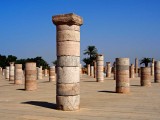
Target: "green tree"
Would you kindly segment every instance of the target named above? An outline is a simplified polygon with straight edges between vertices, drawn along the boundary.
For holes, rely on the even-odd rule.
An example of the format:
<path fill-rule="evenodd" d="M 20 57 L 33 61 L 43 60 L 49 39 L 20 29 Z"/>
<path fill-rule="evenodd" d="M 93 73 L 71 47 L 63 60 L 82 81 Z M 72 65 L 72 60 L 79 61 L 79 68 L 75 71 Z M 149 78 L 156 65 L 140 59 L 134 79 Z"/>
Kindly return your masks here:
<path fill-rule="evenodd" d="M 57 60 L 55 60 L 51 63 L 54 63 L 52 64 L 56 66 L 57 64 Z"/>
<path fill-rule="evenodd" d="M 88 46 L 87 49 L 85 49 L 83 54 L 85 55 L 89 55 L 89 57 L 83 59 L 83 61 L 86 65 L 89 64 L 93 65 L 93 61 L 96 60 L 96 56 L 98 53 L 98 51 L 96 47 L 94 46 Z"/>
<path fill-rule="evenodd" d="M 144 64 L 146 68 L 147 66 L 148 68 L 148 64 L 152 62 L 152 59 L 150 58 L 144 58 L 140 60 L 140 64 Z"/>
<path fill-rule="evenodd" d="M 0 53 L 0 68 L 1 66 L 4 70 L 7 62 L 7 57 L 5 55 L 1 55 Z"/>

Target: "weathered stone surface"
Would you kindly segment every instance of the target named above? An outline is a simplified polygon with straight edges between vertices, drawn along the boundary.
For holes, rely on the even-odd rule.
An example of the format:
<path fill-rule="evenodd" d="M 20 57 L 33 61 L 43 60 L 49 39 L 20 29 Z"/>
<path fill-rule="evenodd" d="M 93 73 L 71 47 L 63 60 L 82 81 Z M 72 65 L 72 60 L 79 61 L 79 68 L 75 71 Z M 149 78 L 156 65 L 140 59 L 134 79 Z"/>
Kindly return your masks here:
<path fill-rule="evenodd" d="M 53 67 L 50 67 L 49 74 L 49 81 L 52 82 L 50 81 L 55 81 L 55 66 L 51 66 Z"/>
<path fill-rule="evenodd" d="M 90 76 L 94 77 L 94 66 L 91 66 L 91 70 L 89 71 L 91 71 L 90 74 L 91 72 Z"/>
<path fill-rule="evenodd" d="M 80 42 L 80 32 L 78 31 L 64 30 L 62 31 L 57 31 L 57 42 L 70 41 Z"/>
<path fill-rule="evenodd" d="M 99 54 L 98 56 L 97 54 L 96 61 L 97 61 L 96 64 L 97 62 L 96 69 L 96 76 L 97 80 L 96 78 L 97 82 L 103 82 L 104 78 L 104 74 L 103 71 L 104 65 L 103 67 L 104 63 L 104 59 L 103 55 Z"/>
<path fill-rule="evenodd" d="M 69 25 L 76 25 L 81 26 L 83 23 L 83 19 L 79 16 L 75 14 L 71 13 L 67 14 L 65 14 L 53 16 L 52 18 L 52 22 L 56 25 L 64 25 L 62 24 Z"/>
<path fill-rule="evenodd" d="M 151 63 L 151 76 L 154 76 L 154 63 Z"/>
<path fill-rule="evenodd" d="M 42 79 L 42 67 L 43 66 L 37 68 L 37 79 L 40 80 Z"/>
<path fill-rule="evenodd" d="M 135 77 L 134 64 L 131 64 L 129 71 L 130 69 L 130 78 L 134 78 Z"/>
<path fill-rule="evenodd" d="M 57 108 L 60 110 L 68 111 L 72 111 L 79 110 L 80 105 L 79 107 L 80 103 L 80 95 L 76 95 L 78 96 L 56 96 Z"/>
<path fill-rule="evenodd" d="M 62 31 L 66 30 L 75 31 L 80 31 L 80 26 L 76 25 L 58 25 L 56 29 L 58 30 L 56 31 Z"/>
<path fill-rule="evenodd" d="M 9 79 L 9 66 L 6 66 L 5 73 L 5 78 L 8 79 Z"/>
<path fill-rule="evenodd" d="M 80 67 L 57 67 L 57 83 L 76 83 L 80 81 L 79 68 Z"/>
<path fill-rule="evenodd" d="M 118 93 L 122 93 L 126 94 L 124 93 L 128 93 L 130 92 L 129 88 L 130 84 L 129 79 L 129 58 L 116 58 L 116 92 Z"/>
<path fill-rule="evenodd" d="M 135 61 L 135 73 L 138 73 L 138 58 L 136 58 Z"/>
<path fill-rule="evenodd" d="M 64 41 L 66 42 L 58 42 L 57 45 L 57 56 L 80 56 L 80 43 L 78 42 L 68 41 Z"/>
<path fill-rule="evenodd" d="M 151 68 L 149 67 L 141 67 L 141 82 L 140 80 L 141 86 L 151 86 Z"/>
<path fill-rule="evenodd" d="M 96 61 L 94 61 L 94 78 L 96 78 L 96 65 L 97 67 Z"/>
<path fill-rule="evenodd" d="M 74 83 L 72 84 L 57 84 L 57 94 L 60 96 L 73 96 L 81 94 L 80 93 L 80 84 L 78 83 Z"/>
<path fill-rule="evenodd" d="M 37 81 L 37 76 L 36 63 L 32 62 L 29 62 L 25 64 L 25 90 L 30 91 L 38 89 L 37 88 L 37 84 L 36 79 Z"/>
<path fill-rule="evenodd" d="M 48 70 L 46 68 L 44 71 L 44 76 L 48 76 Z"/>
<path fill-rule="evenodd" d="M 89 77 L 91 73 L 89 72 L 91 72 L 90 69 L 90 64 L 87 64 L 87 73 Z"/>
<path fill-rule="evenodd" d="M 14 83 L 20 85 L 18 84 L 22 84 L 23 77 L 22 74 L 23 74 L 22 71 L 23 73 L 22 68 L 22 64 L 15 64 L 15 74 Z"/>
<path fill-rule="evenodd" d="M 9 81 L 14 81 L 14 69 L 15 71 L 14 63 L 10 63 L 9 72 Z"/>
<path fill-rule="evenodd" d="M 111 63 L 110 62 L 106 62 L 106 77 L 111 77 Z"/>
<path fill-rule="evenodd" d="M 57 58 L 57 66 L 61 67 L 65 66 L 65 67 L 69 66 L 67 67 L 73 66 L 71 67 L 78 66 L 79 66 L 80 61 L 80 57 L 74 56 L 60 56 L 58 57 Z"/>
<path fill-rule="evenodd" d="M 160 83 L 160 61 L 155 61 L 154 72 L 154 80 L 156 83 Z"/>

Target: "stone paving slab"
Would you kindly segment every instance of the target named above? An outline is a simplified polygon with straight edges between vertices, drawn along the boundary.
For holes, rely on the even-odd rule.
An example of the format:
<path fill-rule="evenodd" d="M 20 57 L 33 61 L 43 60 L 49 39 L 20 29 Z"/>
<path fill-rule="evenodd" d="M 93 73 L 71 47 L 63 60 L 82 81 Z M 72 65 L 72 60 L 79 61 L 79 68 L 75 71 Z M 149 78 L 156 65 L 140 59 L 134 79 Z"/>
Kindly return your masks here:
<path fill-rule="evenodd" d="M 105 119 L 114 120 L 160 120 L 160 83 L 153 83 L 152 79 L 152 87 L 141 87 L 139 78 L 131 79 L 131 93 L 126 95 L 120 94 L 115 93 L 115 80 L 106 78 L 103 83 L 97 83 L 95 79 L 84 74 L 81 78 L 81 103 L 80 110 L 76 111 L 69 112 L 56 110 L 56 99 L 55 94 L 56 86 L 55 82 L 48 82 L 49 78 L 45 76 L 42 80 L 38 80 L 38 89 L 35 91 L 24 91 L 24 85 L 13 85 L 13 81 L 9 81 L 2 78 L 0 80 L 0 120 L 92 120 L 107 120 Z"/>

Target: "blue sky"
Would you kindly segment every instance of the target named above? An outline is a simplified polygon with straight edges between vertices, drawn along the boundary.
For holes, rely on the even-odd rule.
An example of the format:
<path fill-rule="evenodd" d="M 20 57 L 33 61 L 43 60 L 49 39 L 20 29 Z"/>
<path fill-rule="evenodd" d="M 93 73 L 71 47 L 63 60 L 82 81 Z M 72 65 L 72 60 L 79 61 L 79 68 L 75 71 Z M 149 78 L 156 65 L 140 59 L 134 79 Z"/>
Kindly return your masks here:
<path fill-rule="evenodd" d="M 159 48 L 160 44 L 160 0 L 0 0 L 0 54 L 5 55 L 9 55 L 11 54 L 16 56 L 19 58 L 26 58 L 31 57 L 42 56 L 49 64 L 56 59 L 56 31 L 55 27 L 52 22 L 52 16 L 57 14 L 74 13 L 79 15 L 84 18 L 84 23 L 81 27 L 81 59 L 84 58 L 83 54 L 83 50 L 89 45 L 95 45 L 97 48 L 99 53 L 104 54 L 105 58 L 105 61 L 111 61 L 113 62 L 116 57 L 129 57 L 132 63 L 135 57 L 141 58 L 146 57 L 153 57 L 157 60 L 160 60 Z"/>

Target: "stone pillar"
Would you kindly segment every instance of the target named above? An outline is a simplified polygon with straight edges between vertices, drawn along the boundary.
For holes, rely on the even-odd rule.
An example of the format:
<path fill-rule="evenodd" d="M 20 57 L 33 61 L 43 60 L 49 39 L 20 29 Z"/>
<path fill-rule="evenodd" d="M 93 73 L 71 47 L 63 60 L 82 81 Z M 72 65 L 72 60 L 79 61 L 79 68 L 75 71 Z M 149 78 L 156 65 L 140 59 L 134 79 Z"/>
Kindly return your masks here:
<path fill-rule="evenodd" d="M 40 80 L 42 79 L 42 66 L 41 66 L 37 68 L 37 79 Z"/>
<path fill-rule="evenodd" d="M 134 78 L 135 77 L 134 64 L 131 64 L 129 71 L 130 69 L 130 78 Z"/>
<path fill-rule="evenodd" d="M 14 81 L 14 71 L 15 67 L 14 66 L 14 62 L 12 62 L 10 63 L 9 72 L 9 81 Z"/>
<path fill-rule="evenodd" d="M 32 91 L 37 89 L 37 76 L 36 63 L 34 62 L 27 62 L 25 65 L 25 90 L 28 91 Z"/>
<path fill-rule="evenodd" d="M 6 69 L 5 74 L 5 78 L 8 79 L 9 79 L 9 66 L 6 66 L 6 67 L 5 71 Z"/>
<path fill-rule="evenodd" d="M 55 81 L 55 66 L 51 66 L 53 67 L 50 67 L 49 74 L 49 80 L 50 82 Z"/>
<path fill-rule="evenodd" d="M 91 66 L 90 73 L 91 73 L 90 76 L 94 77 L 94 66 Z"/>
<path fill-rule="evenodd" d="M 152 58 L 151 67 L 151 76 L 154 76 L 154 58 Z"/>
<path fill-rule="evenodd" d="M 116 92 L 119 93 L 128 93 L 130 92 L 130 88 L 129 75 L 129 63 L 130 65 L 129 60 L 129 58 L 116 58 Z"/>
<path fill-rule="evenodd" d="M 87 75 L 90 76 L 91 75 L 90 64 L 87 64 Z"/>
<path fill-rule="evenodd" d="M 7 70 L 3 69 L 2 71 L 2 75 L 5 76 L 5 71 Z"/>
<path fill-rule="evenodd" d="M 94 63 L 94 78 L 96 78 L 96 61 L 92 62 Z"/>
<path fill-rule="evenodd" d="M 141 77 L 141 68 L 138 68 L 138 77 Z"/>
<path fill-rule="evenodd" d="M 98 54 L 96 58 L 97 62 L 97 66 L 96 64 L 97 68 L 97 72 L 96 70 L 97 75 L 96 76 L 97 82 L 104 82 L 104 75 L 103 71 L 104 65 L 104 56 L 100 54 Z"/>
<path fill-rule="evenodd" d="M 14 83 L 20 85 L 18 84 L 22 84 L 23 75 L 22 71 L 23 73 L 22 68 L 22 64 L 15 64 L 15 74 Z"/>
<path fill-rule="evenodd" d="M 111 63 L 110 62 L 106 62 L 106 77 L 109 77 L 107 78 L 111 77 Z"/>
<path fill-rule="evenodd" d="M 156 83 L 160 83 L 160 61 L 155 61 L 154 64 L 155 62 L 154 69 L 154 82 Z"/>
<path fill-rule="evenodd" d="M 135 61 L 135 73 L 138 73 L 138 58 L 136 58 Z"/>
<path fill-rule="evenodd" d="M 2 75 L 2 67 L 0 67 L 0 75 Z"/>
<path fill-rule="evenodd" d="M 151 86 L 151 68 L 149 67 L 141 67 L 141 86 Z"/>
<path fill-rule="evenodd" d="M 116 62 L 113 63 L 113 68 L 114 80 L 116 80 Z"/>
<path fill-rule="evenodd" d="M 80 56 L 80 26 L 82 25 L 83 21 L 81 17 L 71 13 L 72 14 L 68 14 L 53 16 L 52 19 L 53 23 L 56 25 L 57 31 L 57 59 L 58 63 L 57 68 L 57 87 L 56 92 L 57 94 L 56 98 L 57 108 L 61 110 L 67 111 L 71 111 L 78 110 L 80 105 L 80 76 L 79 72 Z"/>
<path fill-rule="evenodd" d="M 44 76 L 48 76 L 48 69 L 44 69 Z"/>

